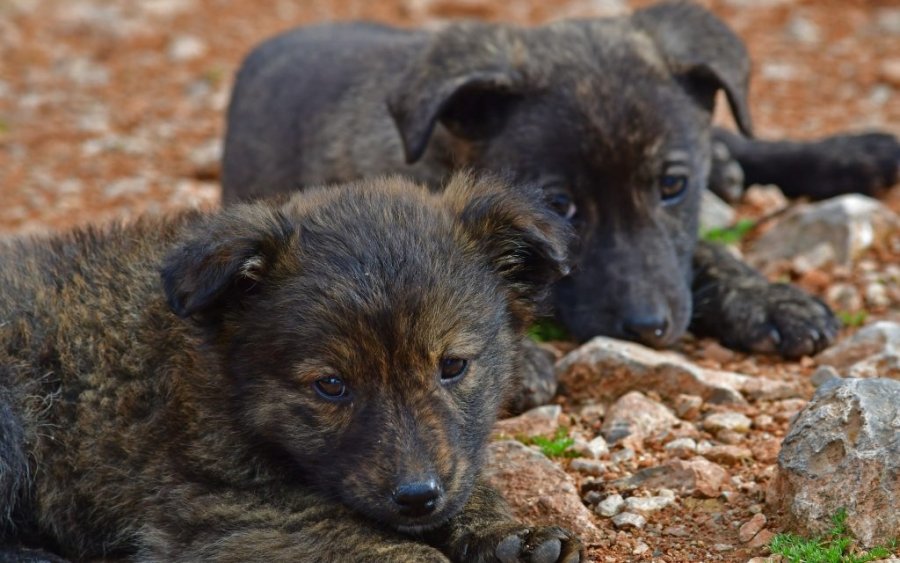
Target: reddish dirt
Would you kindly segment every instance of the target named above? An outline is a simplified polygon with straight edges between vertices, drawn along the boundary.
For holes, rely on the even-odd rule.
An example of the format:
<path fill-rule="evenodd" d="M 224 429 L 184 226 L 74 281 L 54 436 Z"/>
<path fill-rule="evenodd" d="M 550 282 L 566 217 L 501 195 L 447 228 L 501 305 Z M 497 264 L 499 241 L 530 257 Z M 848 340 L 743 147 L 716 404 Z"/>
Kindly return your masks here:
<path fill-rule="evenodd" d="M 565 16 L 587 16 L 611 2 L 584 0 L 516 0 L 482 3 L 475 0 L 324 0 L 267 2 L 214 0 L 0 0 L 0 235 L 55 230 L 89 222 L 128 219 L 145 212 L 159 212 L 187 206 L 217 206 L 218 163 L 203 155 L 225 131 L 223 115 L 232 78 L 243 55 L 260 40 L 301 23 L 358 17 L 409 26 L 448 17 L 475 17 L 532 24 Z M 726 19 L 747 42 L 755 63 L 751 101 L 758 136 L 808 138 L 848 130 L 882 129 L 900 135 L 900 30 L 885 30 L 886 10 L 897 8 L 896 0 L 709 0 L 702 3 Z M 752 429 L 742 443 L 754 450 L 754 459 L 727 468 L 735 480 L 726 499 L 686 500 L 652 517 L 644 531 L 617 532 L 608 519 L 596 517 L 596 524 L 608 535 L 589 552 L 597 561 L 744 561 L 766 550 L 746 547 L 737 539 L 738 527 L 760 509 L 779 444 L 796 403 L 753 403 L 745 412 L 752 418 L 768 414 L 772 420 Z M 686 339 L 681 350 L 703 366 L 805 380 L 815 366 L 812 360 L 790 363 L 722 351 L 711 342 Z M 822 296 L 832 282 L 847 281 L 862 289 L 865 281 L 856 271 L 830 270 L 816 274 L 779 271 Z M 864 259 L 877 271 L 888 263 L 900 264 L 900 247 L 875 249 Z M 655 465 L 668 458 L 659 445 L 649 444 L 625 469 Z M 888 306 L 869 311 L 871 318 L 900 317 L 900 298 L 894 293 Z M 562 401 L 574 428 L 588 429 L 598 422 L 583 419 L 563 395 Z M 900 188 L 895 188 L 883 198 L 896 211 L 900 211 Z M 572 472 L 586 488 L 603 488 L 602 480 L 592 484 Z M 651 547 L 647 552 L 634 554 L 640 541 Z M 753 217 L 754 210 L 744 207 L 740 212 Z M 603 479 L 622 476 L 613 471 Z"/>

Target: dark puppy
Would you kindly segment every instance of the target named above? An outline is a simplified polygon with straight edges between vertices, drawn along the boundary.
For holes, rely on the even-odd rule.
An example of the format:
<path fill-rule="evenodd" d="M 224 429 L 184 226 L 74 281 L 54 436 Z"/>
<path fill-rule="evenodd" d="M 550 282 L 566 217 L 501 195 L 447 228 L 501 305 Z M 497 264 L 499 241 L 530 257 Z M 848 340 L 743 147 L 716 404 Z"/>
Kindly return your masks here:
<path fill-rule="evenodd" d="M 0 545 L 49 545 L 68 557 L 128 556 L 143 561 L 560 561 L 579 561 L 581 545 L 569 532 L 555 527 L 530 528 L 511 519 L 501 498 L 477 480 L 485 443 L 517 359 L 516 344 L 541 294 L 563 271 L 568 228 L 553 212 L 541 210 L 539 192 L 457 176 L 440 196 L 396 178 L 303 193 L 285 202 L 242 205 L 208 216 L 193 214 L 106 231 L 86 230 L 46 240 L 13 241 L 0 249 Z M 7 547 L 0 560 L 40 559 L 39 554 Z"/>
<path fill-rule="evenodd" d="M 337 24 L 297 29 L 264 43 L 249 56 L 240 71 L 230 107 L 224 159 L 224 201 L 228 203 L 319 183 L 399 170 L 435 186 L 456 167 L 509 171 L 518 179 L 540 183 L 550 204 L 574 225 L 579 235 L 575 272 L 556 286 L 555 299 L 559 317 L 579 340 L 602 334 L 638 340 L 653 346 L 669 346 L 689 328 L 716 336 L 731 347 L 795 357 L 816 352 L 833 341 L 838 323 L 825 305 L 792 286 L 770 283 L 720 249 L 697 243 L 699 194 L 706 187 L 710 169 L 711 113 L 717 91 L 724 90 L 739 126 L 749 134 L 750 122 L 746 99 L 749 63 L 743 44 L 722 22 L 698 6 L 671 3 L 642 10 L 629 17 L 560 22 L 534 28 L 474 22 L 454 24 L 435 32 L 402 30 L 371 24 Z"/>

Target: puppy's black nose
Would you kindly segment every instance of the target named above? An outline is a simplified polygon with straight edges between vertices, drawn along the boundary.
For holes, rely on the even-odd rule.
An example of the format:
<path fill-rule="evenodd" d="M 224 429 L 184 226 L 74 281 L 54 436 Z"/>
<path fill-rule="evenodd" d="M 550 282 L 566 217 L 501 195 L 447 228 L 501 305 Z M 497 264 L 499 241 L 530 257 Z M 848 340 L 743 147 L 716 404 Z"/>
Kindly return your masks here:
<path fill-rule="evenodd" d="M 393 493 L 393 500 L 400 508 L 400 513 L 405 516 L 418 517 L 427 515 L 434 511 L 441 496 L 441 491 L 439 486 L 432 478 L 431 480 L 402 484 L 395 489 Z"/>
<path fill-rule="evenodd" d="M 653 347 L 661 347 L 666 344 L 669 330 L 669 322 L 665 315 L 661 314 L 653 314 L 649 315 L 635 315 L 624 320 L 622 325 L 623 331 L 628 337 L 646 345 Z"/>

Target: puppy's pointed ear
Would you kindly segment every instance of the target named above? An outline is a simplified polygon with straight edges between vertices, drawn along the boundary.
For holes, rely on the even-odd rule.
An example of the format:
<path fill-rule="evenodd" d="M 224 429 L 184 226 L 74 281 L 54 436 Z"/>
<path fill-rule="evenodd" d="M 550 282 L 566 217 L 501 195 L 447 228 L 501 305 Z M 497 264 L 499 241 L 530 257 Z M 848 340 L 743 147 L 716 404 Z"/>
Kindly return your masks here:
<path fill-rule="evenodd" d="M 263 284 L 279 256 L 289 245 L 295 230 L 288 220 L 278 211 L 263 203 L 233 206 L 205 219 L 165 258 L 161 272 L 164 290 L 171 309 L 180 317 L 193 317 L 202 323 L 218 317 L 217 313 L 230 304 L 258 288 Z"/>
<path fill-rule="evenodd" d="M 509 292 L 512 312 L 523 324 L 529 322 L 553 283 L 569 272 L 568 251 L 573 234 L 567 221 L 547 207 L 542 191 L 537 186 L 523 185 L 511 185 L 492 177 L 458 173 L 449 182 L 443 196 L 454 211 L 466 239 L 479 252 L 485 256 Z"/>
<path fill-rule="evenodd" d="M 631 18 L 635 26 L 649 34 L 656 44 L 660 53 L 675 76 L 685 79 L 690 90 L 712 111 L 716 90 L 724 89 L 737 125 L 745 135 L 752 136 L 752 124 L 748 103 L 750 68 L 750 59 L 744 44 L 724 22 L 700 6 L 683 2 L 669 2 L 659 4 L 635 12 Z"/>
<path fill-rule="evenodd" d="M 522 87 L 522 77 L 515 67 L 512 53 L 518 46 L 505 30 L 489 24 L 469 23 L 451 27 L 435 35 L 429 48 L 406 70 L 397 87 L 389 96 L 387 101 L 388 109 L 402 138 L 406 162 L 411 164 L 419 160 L 424 153 L 436 125 L 439 120 L 455 135 L 467 139 L 477 139 L 489 137 L 501 127 L 510 106 L 517 99 Z"/>

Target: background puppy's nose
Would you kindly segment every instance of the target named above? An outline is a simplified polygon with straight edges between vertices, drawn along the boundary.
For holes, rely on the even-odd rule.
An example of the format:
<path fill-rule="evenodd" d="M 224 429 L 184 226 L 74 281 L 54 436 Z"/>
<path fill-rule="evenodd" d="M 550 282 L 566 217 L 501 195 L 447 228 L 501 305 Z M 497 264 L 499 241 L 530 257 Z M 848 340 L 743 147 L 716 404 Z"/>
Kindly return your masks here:
<path fill-rule="evenodd" d="M 440 486 L 432 479 L 426 481 L 422 481 L 403 484 L 397 487 L 393 493 L 393 500 L 400 508 L 400 512 L 405 516 L 423 516 L 433 512 L 441 495 Z"/>
<path fill-rule="evenodd" d="M 661 347 L 666 344 L 669 330 L 669 323 L 667 317 L 661 314 L 655 314 L 651 315 L 637 315 L 627 318 L 623 322 L 623 332 L 629 337 L 641 343 L 654 347 Z"/>

